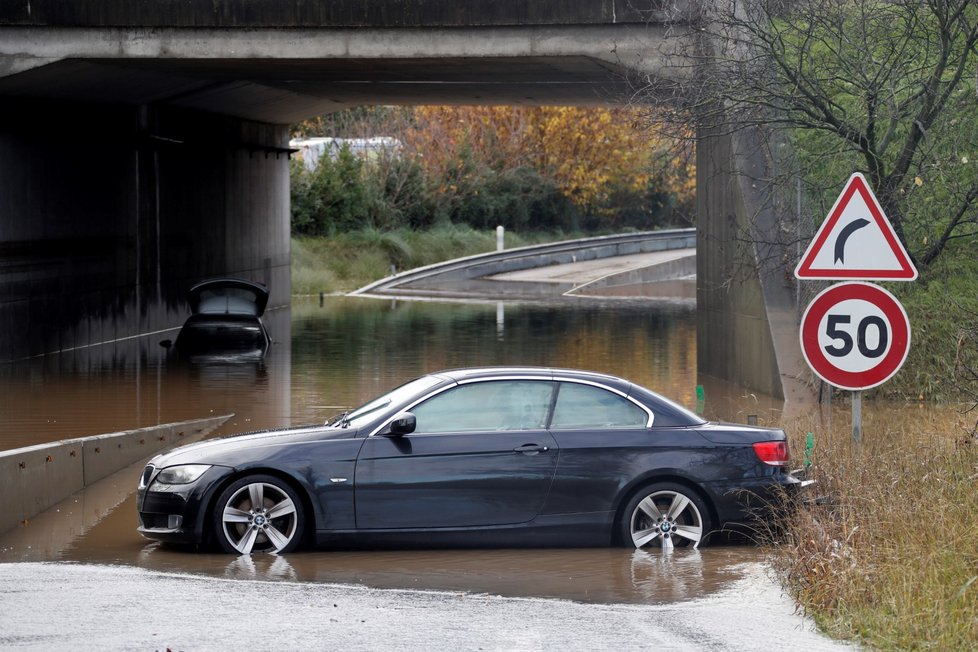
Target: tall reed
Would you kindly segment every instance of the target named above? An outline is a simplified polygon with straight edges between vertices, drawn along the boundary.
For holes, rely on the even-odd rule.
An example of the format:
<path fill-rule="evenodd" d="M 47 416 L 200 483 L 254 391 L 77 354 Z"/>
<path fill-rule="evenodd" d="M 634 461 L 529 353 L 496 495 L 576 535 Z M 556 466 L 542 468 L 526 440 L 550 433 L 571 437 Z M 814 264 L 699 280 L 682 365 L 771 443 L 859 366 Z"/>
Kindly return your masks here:
<path fill-rule="evenodd" d="M 824 433 L 813 475 L 824 504 L 803 508 L 794 513 L 781 544 L 775 547 L 776 565 L 786 584 L 803 608 L 831 635 L 857 640 L 874 648 L 959 650 L 978 649 L 978 443 L 967 433 L 937 434 L 928 423 L 912 419 L 901 420 L 858 448 L 851 443 L 849 432 Z"/>

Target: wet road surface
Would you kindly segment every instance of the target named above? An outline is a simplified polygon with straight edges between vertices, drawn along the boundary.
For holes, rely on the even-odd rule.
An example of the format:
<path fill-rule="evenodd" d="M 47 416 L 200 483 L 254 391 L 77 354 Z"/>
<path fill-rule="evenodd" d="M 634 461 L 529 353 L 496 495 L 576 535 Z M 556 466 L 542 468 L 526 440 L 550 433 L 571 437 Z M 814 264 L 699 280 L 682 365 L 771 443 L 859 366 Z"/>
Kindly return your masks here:
<path fill-rule="evenodd" d="M 763 565 L 749 563 L 742 566 L 743 577 L 721 591 L 695 600 L 665 605 L 593 605 L 568 601 L 502 597 L 461 592 L 393 591 L 315 583 L 216 580 L 123 567 L 30 563 L 0 565 L 0 648 L 23 650 L 225 650 L 229 649 L 320 650 L 622 650 L 655 648 L 673 650 L 752 650 L 782 648 L 829 650 L 843 647 L 814 632 L 810 623 L 794 613 L 794 606 L 764 576 Z"/>

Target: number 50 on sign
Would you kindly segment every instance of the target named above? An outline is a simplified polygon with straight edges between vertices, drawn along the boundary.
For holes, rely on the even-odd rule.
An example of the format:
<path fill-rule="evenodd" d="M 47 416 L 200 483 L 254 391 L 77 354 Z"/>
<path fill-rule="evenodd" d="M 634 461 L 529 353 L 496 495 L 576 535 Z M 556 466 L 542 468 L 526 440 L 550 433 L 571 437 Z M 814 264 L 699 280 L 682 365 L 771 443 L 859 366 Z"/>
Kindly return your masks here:
<path fill-rule="evenodd" d="M 910 341 L 910 325 L 906 312 L 896 298 L 886 290 L 871 283 L 852 282 L 834 285 L 819 293 L 808 306 L 802 318 L 800 333 L 801 350 L 806 360 L 815 373 L 827 382 L 842 389 L 859 390 L 871 388 L 883 383 L 897 372 L 907 357 Z"/>

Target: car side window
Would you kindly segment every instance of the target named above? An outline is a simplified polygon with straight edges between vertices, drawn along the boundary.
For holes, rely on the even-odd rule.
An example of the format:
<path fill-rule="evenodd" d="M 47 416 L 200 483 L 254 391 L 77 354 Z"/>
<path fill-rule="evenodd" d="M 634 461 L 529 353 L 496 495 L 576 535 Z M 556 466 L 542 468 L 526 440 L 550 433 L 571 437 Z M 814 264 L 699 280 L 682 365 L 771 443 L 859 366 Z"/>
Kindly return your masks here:
<path fill-rule="evenodd" d="M 561 383 L 550 428 L 557 429 L 609 428 L 636 428 L 645 427 L 648 422 L 648 414 L 635 404 L 620 396 L 604 389 L 588 385 L 572 383 Z"/>
<path fill-rule="evenodd" d="M 472 383 L 456 386 L 437 395 L 412 408 L 417 420 L 416 434 L 475 431 L 539 429 L 545 427 L 555 385 L 548 381 L 511 381 L 501 380 Z"/>

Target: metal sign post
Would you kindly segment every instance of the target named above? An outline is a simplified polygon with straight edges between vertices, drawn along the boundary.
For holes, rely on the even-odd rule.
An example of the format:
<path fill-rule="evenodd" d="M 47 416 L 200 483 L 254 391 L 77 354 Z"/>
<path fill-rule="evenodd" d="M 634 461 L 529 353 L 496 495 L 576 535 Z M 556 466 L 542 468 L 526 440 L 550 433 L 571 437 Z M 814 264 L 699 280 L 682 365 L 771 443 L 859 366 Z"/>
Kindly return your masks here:
<path fill-rule="evenodd" d="M 861 391 L 852 391 L 852 439 L 853 443 L 857 448 L 861 443 L 861 431 L 862 427 L 861 420 Z"/>

